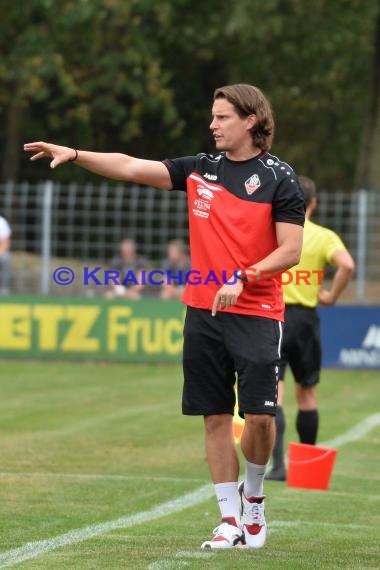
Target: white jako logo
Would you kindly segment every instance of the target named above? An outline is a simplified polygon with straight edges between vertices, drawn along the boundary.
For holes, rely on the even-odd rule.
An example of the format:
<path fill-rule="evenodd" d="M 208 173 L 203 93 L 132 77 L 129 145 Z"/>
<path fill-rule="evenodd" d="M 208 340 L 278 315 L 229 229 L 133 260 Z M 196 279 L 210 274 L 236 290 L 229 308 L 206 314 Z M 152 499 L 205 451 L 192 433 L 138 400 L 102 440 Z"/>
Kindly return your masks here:
<path fill-rule="evenodd" d="M 217 175 L 209 174 L 210 173 L 205 173 L 204 176 L 206 179 L 214 181 L 217 180 Z"/>
<path fill-rule="evenodd" d="M 366 348 L 376 348 L 380 349 L 380 326 L 375 325 L 371 325 L 368 330 L 366 335 L 362 343 L 362 346 Z"/>

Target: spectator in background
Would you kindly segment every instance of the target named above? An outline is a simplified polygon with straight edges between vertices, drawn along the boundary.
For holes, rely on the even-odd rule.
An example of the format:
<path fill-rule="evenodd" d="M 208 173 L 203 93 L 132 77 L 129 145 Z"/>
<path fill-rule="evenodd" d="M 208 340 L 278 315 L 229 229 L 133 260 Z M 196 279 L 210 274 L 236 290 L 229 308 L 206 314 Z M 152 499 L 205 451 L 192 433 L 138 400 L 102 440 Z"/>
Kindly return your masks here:
<path fill-rule="evenodd" d="M 142 282 L 142 270 L 146 269 L 148 264 L 146 260 L 138 256 L 136 250 L 136 244 L 133 238 L 123 238 L 120 244 L 120 254 L 111 260 L 111 269 L 119 272 L 120 276 L 119 281 L 119 286 L 111 282 L 111 289 L 104 294 L 107 299 L 113 299 L 117 297 L 132 300 L 140 300 L 145 286 Z M 121 284 L 126 277 L 128 281 L 123 285 Z"/>
<path fill-rule="evenodd" d="M 9 293 L 10 275 L 10 262 L 11 258 L 10 254 L 11 234 L 11 229 L 9 224 L 4 217 L 0 216 L 0 294 L 5 295 Z"/>
<path fill-rule="evenodd" d="M 190 259 L 187 251 L 187 247 L 184 241 L 179 239 L 174 239 L 167 244 L 167 256 L 163 264 L 162 269 L 165 273 L 164 278 L 165 282 L 161 289 L 160 296 L 163 299 L 180 299 L 182 295 L 186 281 L 186 274 L 191 268 Z M 170 279 L 172 277 L 179 276 L 177 279 Z"/>

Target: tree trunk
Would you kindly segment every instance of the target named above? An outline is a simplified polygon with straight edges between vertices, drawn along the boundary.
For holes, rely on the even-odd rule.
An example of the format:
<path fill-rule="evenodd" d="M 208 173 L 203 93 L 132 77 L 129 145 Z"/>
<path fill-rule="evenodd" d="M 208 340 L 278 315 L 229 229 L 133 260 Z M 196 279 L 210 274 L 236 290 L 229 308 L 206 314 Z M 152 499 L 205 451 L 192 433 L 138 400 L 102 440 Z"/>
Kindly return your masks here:
<path fill-rule="evenodd" d="M 360 148 L 355 180 L 355 188 L 361 188 L 374 189 L 380 192 L 380 0 L 378 0 L 377 7 L 377 14 L 374 35 L 374 53 L 372 65 L 372 73 L 371 88 L 367 116 L 364 122 L 363 137 Z"/>
<path fill-rule="evenodd" d="M 8 109 L 8 113 L 6 127 L 5 143 L 4 156 L 2 170 L 2 177 L 3 181 L 12 180 L 17 180 L 19 171 L 19 167 L 21 147 L 21 136 L 23 120 L 22 121 L 24 106 L 20 97 L 15 92 L 15 96 L 11 100 Z"/>

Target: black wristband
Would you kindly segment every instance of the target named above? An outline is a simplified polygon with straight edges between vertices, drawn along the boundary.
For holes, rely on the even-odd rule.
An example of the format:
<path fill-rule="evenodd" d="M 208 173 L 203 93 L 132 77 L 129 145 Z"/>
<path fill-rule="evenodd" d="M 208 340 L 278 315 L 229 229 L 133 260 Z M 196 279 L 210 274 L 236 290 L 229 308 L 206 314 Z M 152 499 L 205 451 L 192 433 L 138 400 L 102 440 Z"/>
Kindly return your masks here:
<path fill-rule="evenodd" d="M 69 159 L 68 161 L 73 162 L 77 160 L 78 156 L 78 150 L 76 149 L 72 149 L 75 151 L 75 155 L 74 158 Z"/>
<path fill-rule="evenodd" d="M 253 276 L 248 276 L 245 269 L 240 269 L 235 272 L 236 277 L 244 284 L 242 285 L 247 285 L 253 283 L 257 283 L 257 277 Z M 247 270 L 254 272 L 252 271 L 257 271 L 255 268 L 251 267 Z"/>

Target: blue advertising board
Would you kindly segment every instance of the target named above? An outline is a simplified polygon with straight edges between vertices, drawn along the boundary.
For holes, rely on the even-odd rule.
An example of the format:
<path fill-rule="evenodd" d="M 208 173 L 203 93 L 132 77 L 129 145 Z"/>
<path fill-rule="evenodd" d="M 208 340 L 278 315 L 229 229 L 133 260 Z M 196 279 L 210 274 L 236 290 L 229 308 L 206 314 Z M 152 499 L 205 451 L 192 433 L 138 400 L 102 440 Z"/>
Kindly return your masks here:
<path fill-rule="evenodd" d="M 326 308 L 319 308 L 318 310 L 321 320 L 321 330 L 323 353 L 323 366 L 327 367 L 380 369 L 380 306 L 338 306 Z"/>

